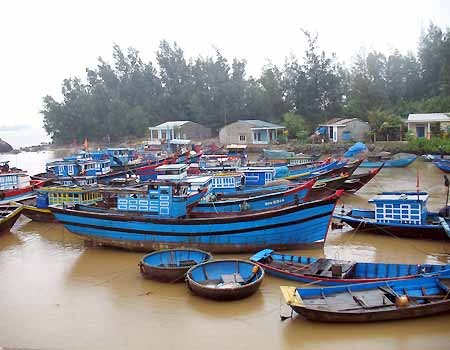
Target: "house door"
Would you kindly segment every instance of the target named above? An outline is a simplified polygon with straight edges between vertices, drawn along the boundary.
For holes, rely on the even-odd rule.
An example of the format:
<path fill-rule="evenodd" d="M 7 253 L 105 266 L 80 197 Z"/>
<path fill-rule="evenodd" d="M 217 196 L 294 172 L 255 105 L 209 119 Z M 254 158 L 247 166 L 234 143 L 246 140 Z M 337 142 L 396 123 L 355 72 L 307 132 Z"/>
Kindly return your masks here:
<path fill-rule="evenodd" d="M 416 126 L 416 134 L 418 138 L 422 138 L 425 137 L 425 126 Z"/>
<path fill-rule="evenodd" d="M 333 130 L 333 141 L 336 142 L 337 142 L 338 138 L 337 133 L 337 127 L 334 127 Z"/>

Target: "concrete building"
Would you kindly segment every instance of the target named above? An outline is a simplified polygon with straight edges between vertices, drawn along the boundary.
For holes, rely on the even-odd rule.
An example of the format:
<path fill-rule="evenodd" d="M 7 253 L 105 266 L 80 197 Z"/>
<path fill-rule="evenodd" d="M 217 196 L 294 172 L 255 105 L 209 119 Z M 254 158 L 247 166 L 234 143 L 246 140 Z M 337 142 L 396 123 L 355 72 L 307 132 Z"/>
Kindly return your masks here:
<path fill-rule="evenodd" d="M 211 129 L 197 123 L 189 121 L 171 121 L 160 124 L 154 127 L 149 127 L 150 135 L 150 141 L 165 141 L 177 139 L 186 139 L 198 141 L 210 138 L 212 137 Z"/>
<path fill-rule="evenodd" d="M 430 139 L 432 135 L 432 131 L 437 129 L 440 130 L 448 130 L 448 127 L 450 127 L 450 118 L 448 114 L 442 113 L 428 113 L 424 114 L 409 114 L 407 121 L 408 131 L 413 133 L 417 138 L 425 138 Z"/>
<path fill-rule="evenodd" d="M 285 127 L 261 120 L 240 120 L 225 126 L 219 131 L 219 139 L 221 144 L 243 144 L 256 145 L 260 144 L 262 145 L 277 142 L 279 137 L 281 137 L 286 129 Z"/>
<path fill-rule="evenodd" d="M 369 124 L 357 118 L 352 118 L 345 117 L 341 118 L 334 118 L 323 124 L 319 125 L 317 133 L 322 135 L 329 139 L 330 142 L 339 142 L 362 141 L 365 139 L 367 134 L 370 130 Z"/>

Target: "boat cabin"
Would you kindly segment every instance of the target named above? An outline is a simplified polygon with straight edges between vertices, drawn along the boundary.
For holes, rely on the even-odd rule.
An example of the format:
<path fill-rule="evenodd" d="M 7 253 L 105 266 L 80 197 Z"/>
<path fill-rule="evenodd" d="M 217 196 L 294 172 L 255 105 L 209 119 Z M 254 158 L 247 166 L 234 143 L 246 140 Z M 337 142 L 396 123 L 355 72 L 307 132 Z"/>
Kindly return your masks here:
<path fill-rule="evenodd" d="M 165 164 L 167 165 L 162 165 L 156 168 L 157 176 L 157 180 L 161 180 L 178 181 L 184 180 L 187 176 L 187 170 L 189 166 L 188 164 Z"/>
<path fill-rule="evenodd" d="M 383 192 L 368 201 L 375 205 L 375 215 L 374 219 L 378 222 L 387 223 L 410 224 L 417 225 L 426 224 L 427 210 L 426 204 L 429 196 L 427 192 Z"/>
<path fill-rule="evenodd" d="M 244 173 L 245 177 L 245 186 L 264 186 L 265 184 L 274 180 L 276 171 L 274 167 L 242 167 L 237 169 L 240 172 Z"/>
<path fill-rule="evenodd" d="M 95 176 L 72 176 L 68 177 L 62 177 L 58 178 L 55 182 L 56 182 L 63 186 L 93 186 L 97 185 L 97 177 Z"/>
<path fill-rule="evenodd" d="M 36 207 L 43 209 L 48 208 L 49 205 L 68 204 L 80 204 L 89 205 L 93 204 L 98 201 L 102 200 L 102 194 L 98 192 L 98 190 L 94 188 L 84 188 L 76 186 L 53 186 L 49 187 L 45 187 L 38 190 L 36 202 Z"/>
<path fill-rule="evenodd" d="M 148 185 L 141 188 L 125 188 L 116 190 L 117 198 L 117 210 L 129 212 L 139 212 L 160 217 L 181 217 L 187 215 L 187 200 L 189 196 L 189 190 L 190 184 L 186 182 L 158 182 L 150 182 Z"/>
<path fill-rule="evenodd" d="M 111 172 L 111 170 L 108 159 L 103 159 L 95 160 L 91 158 L 79 158 L 78 159 L 76 155 L 74 156 L 65 157 L 62 161 L 54 161 L 46 164 L 47 172 L 53 172 L 57 177 L 80 176 L 94 176 L 107 174 Z"/>
<path fill-rule="evenodd" d="M 13 171 L 9 172 L 0 173 L 0 190 L 21 189 L 25 188 L 30 186 L 30 177 L 24 172 L 11 172 Z"/>
<path fill-rule="evenodd" d="M 134 158 L 135 149 L 131 148 L 107 148 L 106 153 L 109 157 L 111 167 L 112 166 L 123 166 L 128 164 L 132 162 Z"/>
<path fill-rule="evenodd" d="M 213 176 L 209 175 L 201 175 L 197 176 L 189 176 L 184 180 L 189 183 L 191 191 L 197 191 L 207 187 L 209 193 L 213 190 L 212 189 Z"/>
<path fill-rule="evenodd" d="M 224 172 L 220 173 L 214 173 L 212 181 L 212 193 L 232 193 L 243 189 L 245 181 L 245 174 L 238 172 Z"/>

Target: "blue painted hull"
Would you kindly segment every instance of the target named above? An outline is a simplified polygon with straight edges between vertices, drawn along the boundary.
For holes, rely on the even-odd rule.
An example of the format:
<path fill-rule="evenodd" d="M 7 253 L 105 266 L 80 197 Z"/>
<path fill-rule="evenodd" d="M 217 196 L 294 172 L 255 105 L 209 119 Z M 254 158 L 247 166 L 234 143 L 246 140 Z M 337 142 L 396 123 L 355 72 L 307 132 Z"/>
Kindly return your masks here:
<path fill-rule="evenodd" d="M 450 271 L 450 265 L 416 264 L 369 263 L 367 262 L 357 262 L 343 261 L 331 259 L 324 259 L 302 256 L 288 255 L 275 252 L 271 249 L 267 249 L 259 252 L 249 259 L 260 265 L 269 274 L 285 279 L 306 283 L 312 283 L 322 285 L 340 285 L 372 282 L 403 279 L 408 278 L 414 278 L 420 275 Z M 347 266 L 345 271 L 333 275 L 331 270 L 333 265 Z"/>
<path fill-rule="evenodd" d="M 443 227 L 439 224 L 425 224 L 419 225 L 376 222 L 368 218 L 356 217 L 352 216 L 351 212 L 346 215 L 334 215 L 333 217 L 360 231 L 370 232 L 398 237 L 409 238 L 427 239 L 446 240 L 450 240 L 450 238 L 446 233 Z M 375 211 L 367 211 L 373 213 Z"/>
<path fill-rule="evenodd" d="M 450 161 L 440 160 L 436 160 L 432 163 L 438 168 L 446 173 L 450 173 Z"/>
<path fill-rule="evenodd" d="M 406 167 L 408 166 L 415 161 L 417 157 L 410 157 L 406 158 L 398 159 L 383 161 L 385 162 L 380 161 L 374 162 L 368 161 L 366 160 L 361 163 L 359 167 L 364 168 L 378 168 L 383 165 L 383 162 L 385 168 L 396 167 Z"/>
<path fill-rule="evenodd" d="M 236 252 L 253 252 L 269 247 L 276 249 L 294 249 L 323 245 L 328 229 L 329 224 L 338 196 L 334 195 L 326 199 L 278 209 L 255 212 L 240 213 L 229 215 L 213 215 L 207 214 L 203 217 L 170 219 L 151 218 L 132 213 L 121 213 L 101 209 L 81 210 L 77 207 L 51 207 L 57 219 L 71 232 L 80 236 L 95 245 L 104 245 L 134 250 L 148 251 L 180 247 L 201 249 L 206 251 L 227 253 Z"/>
<path fill-rule="evenodd" d="M 304 185 L 283 191 L 260 195 L 252 196 L 245 198 L 223 200 L 212 202 L 201 202 L 195 206 L 192 210 L 193 213 L 216 213 L 239 212 L 260 210 L 264 210 L 281 206 L 292 205 L 304 202 L 312 187 L 314 180 Z"/>

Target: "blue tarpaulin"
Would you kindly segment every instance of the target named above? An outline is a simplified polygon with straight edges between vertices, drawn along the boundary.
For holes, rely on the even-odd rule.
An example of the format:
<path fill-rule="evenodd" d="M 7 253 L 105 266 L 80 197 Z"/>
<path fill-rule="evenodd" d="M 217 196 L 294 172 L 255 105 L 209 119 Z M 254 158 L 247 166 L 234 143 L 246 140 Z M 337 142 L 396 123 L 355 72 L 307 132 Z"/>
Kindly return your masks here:
<path fill-rule="evenodd" d="M 350 147 L 344 155 L 346 157 L 353 157 L 358 154 L 362 152 L 367 151 L 367 148 L 365 144 L 361 142 L 358 142 L 356 143 Z"/>

